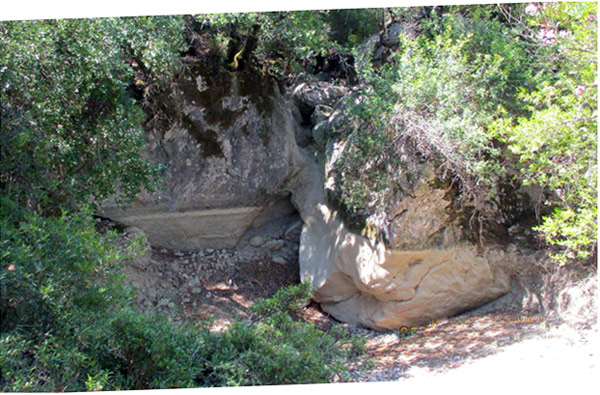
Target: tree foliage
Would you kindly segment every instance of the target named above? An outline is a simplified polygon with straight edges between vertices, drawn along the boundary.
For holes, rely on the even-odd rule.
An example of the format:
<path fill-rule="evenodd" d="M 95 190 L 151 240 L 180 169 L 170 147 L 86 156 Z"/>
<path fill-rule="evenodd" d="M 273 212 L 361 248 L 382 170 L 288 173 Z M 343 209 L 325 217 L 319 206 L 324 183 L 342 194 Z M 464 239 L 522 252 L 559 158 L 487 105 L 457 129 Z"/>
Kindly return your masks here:
<path fill-rule="evenodd" d="M 438 173 L 449 175 L 461 187 L 460 201 L 474 210 L 480 218 L 510 224 L 511 219 L 503 208 L 502 185 L 512 184 L 515 191 L 521 185 L 533 184 L 542 188 L 544 197 L 536 206 L 554 210 L 554 214 L 545 216 L 537 229 L 548 242 L 559 247 L 554 256 L 562 263 L 574 258 L 587 258 L 596 250 L 597 184 L 597 57 L 597 6 L 592 3 L 534 3 L 527 5 L 479 6 L 456 6 L 433 9 L 431 15 L 418 18 L 419 27 L 400 35 L 400 45 L 388 63 L 378 67 L 372 64 L 368 52 L 356 52 L 363 83 L 360 103 L 351 105 L 354 128 L 350 128 L 347 136 L 350 146 L 344 153 L 341 170 L 342 197 L 347 207 L 358 212 L 368 213 L 409 181 L 411 173 L 416 171 L 415 158 L 428 158 L 438 165 Z M 393 14 L 400 18 L 415 19 L 414 11 L 397 9 Z M 413 149 L 413 155 L 401 154 Z"/>
<path fill-rule="evenodd" d="M 533 57 L 538 69 L 535 89 L 521 89 L 518 98 L 526 103 L 527 115 L 517 116 L 506 113 L 494 126 L 501 139 L 509 144 L 510 151 L 519 157 L 519 163 L 514 165 L 519 172 L 519 180 L 526 184 L 535 184 L 551 192 L 552 196 L 544 203 L 554 208 L 554 212 L 544 218 L 542 224 L 537 228 L 549 243 L 561 247 L 554 256 L 562 265 L 572 258 L 586 259 L 597 249 L 597 100 L 597 3 L 531 3 L 516 15 L 505 11 L 518 28 L 520 37 L 530 46 L 529 54 Z"/>
<path fill-rule="evenodd" d="M 6 22 L 0 24 L 1 36 L 0 83 L 2 87 L 2 119 L 0 139 L 2 145 L 1 178 L 2 188 L 24 204 L 39 211 L 51 210 L 84 202 L 97 202 L 119 191 L 123 197 L 133 197 L 143 186 L 152 190 L 159 169 L 141 159 L 140 150 L 144 143 L 141 125 L 144 115 L 126 90 L 133 82 L 134 71 L 132 64 L 138 58 L 159 80 L 167 75 L 183 45 L 181 22 L 175 18 L 132 19 L 61 20 Z"/>
<path fill-rule="evenodd" d="M 325 54 L 331 48 L 335 47 L 334 43 L 328 38 L 328 29 L 321 12 L 300 11 L 296 12 L 244 13 L 199 15 L 195 18 L 202 24 L 201 33 L 212 36 L 217 42 L 223 53 L 221 55 L 231 68 L 241 68 L 240 61 L 281 78 L 300 71 L 302 66 L 318 53 Z"/>

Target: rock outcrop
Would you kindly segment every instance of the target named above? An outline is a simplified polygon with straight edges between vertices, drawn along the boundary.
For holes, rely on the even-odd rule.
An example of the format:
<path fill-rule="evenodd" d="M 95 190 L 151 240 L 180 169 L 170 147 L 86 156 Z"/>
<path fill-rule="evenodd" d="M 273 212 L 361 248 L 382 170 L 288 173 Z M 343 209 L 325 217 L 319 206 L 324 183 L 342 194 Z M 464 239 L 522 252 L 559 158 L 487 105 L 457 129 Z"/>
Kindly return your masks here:
<path fill-rule="evenodd" d="M 290 96 L 285 96 L 275 82 L 250 72 L 218 72 L 200 64 L 189 68 L 161 98 L 168 114 L 163 121 L 154 123 L 145 155 L 166 165 L 163 190 L 153 194 L 143 193 L 124 210 L 114 204 L 106 204 L 101 215 L 144 230 L 153 246 L 186 251 L 214 248 L 233 248 L 242 239 L 250 245 L 277 254 L 300 239 L 299 260 L 301 279 L 311 282 L 315 299 L 328 312 L 340 320 L 378 329 L 387 329 L 419 324 L 458 313 L 490 301 L 509 291 L 509 278 L 501 263 L 514 258 L 498 248 L 485 250 L 463 240 L 460 224 L 447 212 L 450 204 L 443 191 L 430 185 L 426 170 L 411 193 L 389 204 L 386 210 L 389 219 L 389 244 L 352 232 L 345 224 L 340 211 L 328 200 L 326 167 L 332 169 L 344 148 L 344 142 L 335 138 L 334 129 L 343 126 L 343 99 L 350 90 L 324 82 L 306 83 L 291 90 Z M 284 217 L 291 217 L 278 238 L 269 242 L 251 230 Z M 303 222 L 297 223 L 296 209 Z"/>
<path fill-rule="evenodd" d="M 405 249 L 387 248 L 384 244 L 350 231 L 340 217 L 340 213 L 329 208 L 324 185 L 323 161 L 309 159 L 309 164 L 301 174 L 299 182 L 303 187 L 294 194 L 292 198 L 298 208 L 304 223 L 300 244 L 299 258 L 301 279 L 313 285 L 314 299 L 321 303 L 323 309 L 339 320 L 377 329 L 391 329 L 403 326 L 419 325 L 432 320 L 450 316 L 486 303 L 508 292 L 510 288 L 510 278 L 503 268 L 507 255 L 498 248 L 481 253 L 475 245 L 457 242 L 458 230 L 444 229 L 444 215 L 440 211 L 440 192 L 433 190 L 419 192 L 418 198 L 400 202 L 398 206 L 406 213 L 403 220 L 416 219 L 403 229 L 401 220 L 394 221 L 394 239 L 399 247 L 410 247 Z M 441 242 L 435 243 L 441 232 Z M 415 227 L 419 232 L 411 233 Z"/>
<path fill-rule="evenodd" d="M 145 193 L 140 195 L 124 209 L 115 204 L 105 204 L 102 215 L 130 226 L 140 227 L 147 235 L 154 246 L 183 250 L 206 248 L 232 248 L 250 227 L 263 225 L 269 221 L 296 213 L 289 200 L 290 191 L 289 180 L 299 169 L 301 165 L 294 137 L 295 123 L 289 105 L 274 81 L 250 72 L 228 72 L 217 69 L 212 65 L 199 62 L 193 65 L 157 100 L 166 110 L 159 115 L 166 119 L 150 123 L 153 128 L 148 137 L 147 157 L 165 165 L 162 189 L 153 194 Z"/>
<path fill-rule="evenodd" d="M 433 172 L 426 167 L 421 171 L 420 178 L 411 191 L 394 202 L 388 202 L 387 212 L 389 241 L 386 245 L 381 241 L 350 231 L 344 222 L 340 213 L 328 199 L 327 189 L 334 181 L 326 173 L 326 168 L 333 169 L 345 146 L 344 141 L 329 142 L 326 155 L 307 154 L 307 164 L 299 174 L 296 182 L 298 186 L 292 198 L 304 222 L 299 253 L 301 279 L 313 284 L 314 298 L 321 303 L 322 308 L 339 320 L 378 329 L 389 329 L 426 323 L 431 320 L 449 316 L 484 304 L 508 292 L 510 288 L 510 278 L 504 267 L 507 260 L 516 259 L 497 248 L 482 250 L 472 243 L 465 241 L 460 223 L 448 209 L 451 203 L 444 190 L 432 187 Z M 328 117 L 319 120 L 314 128 L 323 127 L 327 132 L 333 123 L 340 124 L 339 113 L 333 110 Z M 317 110 L 321 104 L 313 100 L 309 103 Z"/>

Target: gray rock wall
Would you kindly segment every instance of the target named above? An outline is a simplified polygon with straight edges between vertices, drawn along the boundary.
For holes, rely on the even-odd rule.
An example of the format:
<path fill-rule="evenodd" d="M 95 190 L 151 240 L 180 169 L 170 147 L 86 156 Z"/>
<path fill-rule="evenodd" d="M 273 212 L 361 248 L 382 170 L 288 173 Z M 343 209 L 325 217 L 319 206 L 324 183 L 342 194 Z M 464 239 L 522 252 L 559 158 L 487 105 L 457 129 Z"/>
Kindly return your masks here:
<path fill-rule="evenodd" d="M 226 72 L 205 68 L 198 64 L 190 67 L 159 100 L 168 110 L 161 114 L 166 120 L 152 123 L 153 129 L 149 134 L 146 156 L 165 165 L 162 189 L 154 194 L 142 193 L 124 209 L 108 202 L 103 209 L 102 215 L 131 226 L 136 226 L 148 234 L 151 243 L 156 246 L 184 250 L 203 248 L 232 248 L 252 224 L 259 226 L 270 219 L 292 214 L 294 210 L 289 201 L 290 190 L 289 179 L 300 170 L 301 164 L 294 138 L 295 124 L 289 103 L 272 80 L 247 72 Z"/>

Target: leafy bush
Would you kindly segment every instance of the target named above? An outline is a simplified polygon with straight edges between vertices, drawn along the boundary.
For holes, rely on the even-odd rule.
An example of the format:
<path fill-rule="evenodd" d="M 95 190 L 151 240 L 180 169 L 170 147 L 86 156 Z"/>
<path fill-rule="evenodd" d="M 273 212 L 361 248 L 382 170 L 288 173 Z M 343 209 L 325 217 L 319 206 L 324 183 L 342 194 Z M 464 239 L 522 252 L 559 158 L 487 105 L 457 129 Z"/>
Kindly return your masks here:
<path fill-rule="evenodd" d="M 481 22 L 466 23 L 463 18 L 447 16 L 444 20 L 442 31 L 431 38 L 426 35 L 412 36 L 408 33 L 400 35 L 400 47 L 390 63 L 376 70 L 370 63 L 369 54 L 356 54 L 362 66 L 360 70 L 365 82 L 362 102 L 351 107 L 355 126 L 348 136 L 351 146 L 342 159 L 342 168 L 345 176 L 342 181 L 343 197 L 347 206 L 353 210 L 380 205 L 395 191 L 389 186 L 401 184 L 398 180 L 416 173 L 418 164 L 409 162 L 420 156 L 434 159 L 443 172 L 449 172 L 460 181 L 465 201 L 474 200 L 481 212 L 494 196 L 494 189 L 503 170 L 497 163 L 500 154 L 485 126 L 495 118 L 497 107 L 510 89 L 514 89 L 514 80 L 512 65 L 494 50 L 501 46 L 505 52 L 518 53 L 522 60 L 526 54 L 518 52 L 518 47 L 510 49 L 504 39 L 498 39 L 506 33 L 497 23 L 489 23 L 486 34 L 496 38 L 482 43 L 478 39 Z M 414 155 L 398 155 L 408 149 L 412 150 Z"/>
<path fill-rule="evenodd" d="M 329 49 L 335 47 L 334 43 L 330 41 L 327 35 L 327 26 L 320 12 L 302 11 L 292 12 L 223 14 L 198 15 L 196 19 L 201 22 L 204 27 L 200 34 L 211 35 L 218 44 L 218 49 L 230 68 L 240 68 L 245 63 L 281 78 L 302 71 L 301 64 L 308 61 L 317 53 L 326 54 Z"/>
<path fill-rule="evenodd" d="M 176 327 L 163 317 L 146 315 L 131 309 L 123 308 L 113 317 L 108 318 L 101 324 L 104 330 L 80 335 L 81 342 L 86 343 L 86 351 L 96 359 L 103 372 L 111 372 L 110 379 L 104 386 L 113 389 L 141 389 L 193 387 L 196 383 L 196 379 L 206 347 L 203 343 L 203 339 L 195 329 L 186 326 Z"/>
<path fill-rule="evenodd" d="M 343 46 L 350 47 L 358 46 L 371 36 L 380 32 L 385 11 L 384 9 L 346 9 L 342 10 L 328 10 L 324 16 L 330 28 L 329 36 L 339 44 Z"/>
<path fill-rule="evenodd" d="M 23 327 L 36 328 L 41 333 L 70 320 L 81 311 L 101 311 L 127 297 L 126 289 L 119 285 L 119 263 L 126 255 L 111 244 L 108 240 L 115 235 L 111 233 L 104 236 L 98 234 L 89 213 L 63 214 L 58 217 L 43 218 L 34 211 L 22 208 L 3 196 L 0 211 L 2 231 L 2 267 L 0 277 L 2 296 L 0 303 L 1 325 L 2 330 L 11 330 Z"/>
<path fill-rule="evenodd" d="M 29 339 L 26 333 L 18 331 L 3 333 L 0 342 L 2 375 L 0 379 L 0 387 L 4 391 L 71 391 L 169 388 L 192 387 L 196 385 L 196 378 L 200 365 L 199 352 L 202 348 L 201 338 L 196 331 L 175 327 L 163 318 L 149 316 L 123 308 L 112 313 L 92 316 L 85 313 L 79 314 L 76 323 L 56 327 L 44 334 L 43 338 L 36 341 Z"/>
<path fill-rule="evenodd" d="M 364 351 L 364 342 L 347 336 L 338 329 L 327 333 L 315 328 L 313 324 L 293 318 L 310 297 L 310 284 L 301 284 L 281 289 L 271 298 L 259 301 L 252 307 L 255 315 L 253 323 L 236 322 L 229 330 L 222 334 L 212 334 L 205 332 L 205 343 L 209 349 L 202 373 L 202 379 L 206 385 L 213 386 L 288 384 L 315 383 L 330 382 L 335 377 L 340 377 L 344 373 L 343 363 L 350 359 L 358 358 Z"/>
<path fill-rule="evenodd" d="M 4 390 L 17 391 L 68 391 L 96 389 L 168 388 L 192 385 L 197 366 L 194 361 L 201 339 L 188 330 L 175 328 L 162 317 L 151 317 L 130 310 L 127 306 L 133 299 L 132 293 L 123 283 L 119 268 L 124 259 L 132 259 L 141 249 L 141 240 L 137 240 L 122 250 L 114 244 L 115 233 L 100 234 L 96 230 L 90 213 L 84 212 L 45 218 L 34 212 L 20 207 L 3 197 L 0 214 L 2 229 L 2 265 L 0 273 L 1 359 L 0 387 Z"/>
<path fill-rule="evenodd" d="M 311 287 L 309 283 L 302 283 L 298 285 L 286 287 L 279 290 L 270 298 L 259 300 L 252 306 L 251 310 L 259 317 L 263 318 L 272 316 L 274 314 L 282 312 L 294 315 L 310 301 L 311 295 Z"/>
<path fill-rule="evenodd" d="M 510 224 L 510 214 L 503 211 L 503 188 L 509 184 L 514 191 L 522 185 L 532 184 L 543 188 L 542 201 L 534 202 L 537 208 L 554 209 L 554 214 L 545 217 L 536 229 L 549 243 L 558 247 L 553 255 L 561 264 L 573 259 L 588 259 L 597 250 L 597 79 L 597 5 L 590 3 L 534 3 L 527 5 L 475 6 L 445 7 L 420 20 L 419 35 L 401 34 L 399 48 L 389 63 L 377 68 L 372 65 L 368 53 L 356 53 L 363 84 L 360 101 L 349 104 L 354 127 L 347 131 L 348 144 L 342 157 L 338 175 L 343 203 L 352 211 L 368 215 L 398 190 L 410 189 L 412 175 L 417 174 L 425 161 L 436 164 L 441 179 L 448 175 L 460 188 L 459 201 L 483 219 Z"/>
<path fill-rule="evenodd" d="M 513 20 L 517 20 L 521 35 L 532 47 L 531 56 L 535 58 L 539 68 L 538 83 L 534 88 L 521 90 L 519 98 L 527 104 L 527 114 L 519 116 L 507 114 L 494 125 L 494 129 L 519 160 L 515 165 L 520 182 L 539 186 L 550 192 L 550 198 L 539 203 L 553 208 L 554 212 L 544 218 L 542 224 L 536 228 L 549 243 L 559 248 L 552 254 L 561 265 L 573 259 L 589 259 L 597 249 L 597 86 L 597 3 L 532 3 L 513 14 L 505 11 Z"/>
<path fill-rule="evenodd" d="M 0 182 L 5 193 L 10 193 L 18 202 L 41 212 L 59 212 L 62 207 L 70 208 L 79 203 L 96 203 L 119 191 L 122 197 L 133 197 L 142 186 L 151 189 L 155 186 L 159 168 L 141 159 L 140 149 L 144 143 L 141 125 L 143 113 L 127 90 L 134 82 L 135 67 L 145 67 L 158 83 L 172 73 L 174 59 L 184 47 L 181 24 L 178 18 L 131 18 L 0 22 L 0 67 L 1 111 L 0 142 L 2 146 Z"/>

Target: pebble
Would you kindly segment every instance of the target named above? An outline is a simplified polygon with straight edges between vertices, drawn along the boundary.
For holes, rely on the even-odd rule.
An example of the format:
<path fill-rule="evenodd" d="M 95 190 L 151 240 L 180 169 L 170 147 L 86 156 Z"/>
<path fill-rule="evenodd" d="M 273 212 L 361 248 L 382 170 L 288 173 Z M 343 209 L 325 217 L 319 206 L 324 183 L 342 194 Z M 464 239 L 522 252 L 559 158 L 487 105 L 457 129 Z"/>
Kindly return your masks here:
<path fill-rule="evenodd" d="M 271 258 L 272 262 L 280 264 L 287 264 L 287 260 L 284 258 L 278 255 L 273 255 Z"/>
<path fill-rule="evenodd" d="M 290 226 L 288 228 L 284 233 L 284 238 L 290 241 L 296 241 L 298 238 L 301 231 L 302 227 L 303 224 L 301 220 L 298 220 Z"/>
<path fill-rule="evenodd" d="M 194 276 L 188 283 L 190 287 L 193 287 L 197 285 L 200 281 L 198 277 L 199 276 Z"/>
<path fill-rule="evenodd" d="M 206 251 L 208 254 L 212 254 L 214 251 L 215 250 L 211 248 L 207 248 Z"/>
<path fill-rule="evenodd" d="M 163 298 L 158 302 L 157 307 L 160 307 L 165 305 L 169 305 L 171 303 L 169 299 L 165 298 Z"/>
<path fill-rule="evenodd" d="M 262 245 L 265 241 L 266 240 L 262 237 L 258 236 L 254 236 L 249 240 L 249 244 L 254 247 L 258 247 Z"/>
<path fill-rule="evenodd" d="M 181 257 L 185 255 L 183 253 L 179 251 L 175 251 L 174 254 L 176 256 Z"/>
<path fill-rule="evenodd" d="M 271 240 L 263 245 L 263 247 L 271 251 L 276 251 L 281 249 L 285 244 L 286 243 L 282 240 Z"/>
<path fill-rule="evenodd" d="M 159 251 L 162 253 L 168 253 L 168 250 L 164 248 L 163 248 Z"/>

